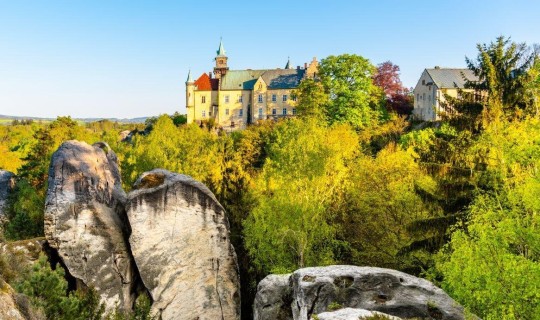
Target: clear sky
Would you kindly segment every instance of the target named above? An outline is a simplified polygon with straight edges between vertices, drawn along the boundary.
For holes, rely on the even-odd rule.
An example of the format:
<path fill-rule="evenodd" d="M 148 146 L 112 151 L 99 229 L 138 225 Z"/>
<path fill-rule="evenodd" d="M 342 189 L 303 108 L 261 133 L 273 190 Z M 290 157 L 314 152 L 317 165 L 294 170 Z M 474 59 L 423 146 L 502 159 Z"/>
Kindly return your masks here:
<path fill-rule="evenodd" d="M 540 43 L 540 1 L 533 0 L 403 1 L 394 0 L 360 1 L 349 0 L 305 1 L 172 1 L 68 0 L 60 1 L 0 0 L 0 114 L 49 117 L 68 115 L 75 117 L 137 117 L 185 111 L 185 79 L 190 68 L 195 77 L 212 70 L 215 53 L 222 36 L 231 69 L 284 67 L 289 55 L 293 65 L 302 65 L 312 59 L 345 53 L 362 55 L 375 64 L 389 60 L 401 67 L 401 79 L 406 86 L 413 87 L 424 68 L 438 65 L 444 67 L 465 67 L 464 56 L 476 56 L 475 44 L 490 42 L 500 35 L 510 36 L 517 42 Z"/>

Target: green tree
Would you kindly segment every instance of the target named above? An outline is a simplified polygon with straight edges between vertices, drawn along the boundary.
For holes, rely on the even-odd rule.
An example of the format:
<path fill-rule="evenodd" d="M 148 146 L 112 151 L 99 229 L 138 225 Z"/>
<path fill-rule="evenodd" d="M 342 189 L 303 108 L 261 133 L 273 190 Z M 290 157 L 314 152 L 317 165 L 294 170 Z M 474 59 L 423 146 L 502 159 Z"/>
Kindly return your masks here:
<path fill-rule="evenodd" d="M 32 270 L 29 276 L 15 286 L 17 291 L 29 296 L 32 302 L 33 306 L 43 310 L 47 319 L 86 320 L 100 320 L 104 315 L 105 310 L 103 305 L 101 305 L 97 296 L 93 290 L 89 290 L 85 293 L 80 292 L 76 293 L 68 293 L 67 288 L 67 282 L 64 277 L 65 273 L 62 268 L 56 266 L 52 270 L 46 257 L 43 254 L 38 261 L 33 265 Z"/>
<path fill-rule="evenodd" d="M 340 202 L 344 189 L 344 183 L 348 175 L 348 164 L 357 154 L 358 137 L 348 126 L 338 126 L 331 128 L 321 127 L 315 119 L 303 120 L 297 118 L 280 123 L 271 134 L 267 147 L 268 156 L 265 162 L 261 173 L 256 179 L 254 191 L 257 202 L 244 224 L 245 244 L 255 267 L 263 272 L 281 272 L 290 271 L 300 267 L 330 264 L 335 262 L 334 252 L 343 244 L 336 240 L 336 229 L 332 222 L 335 215 L 332 209 L 333 205 Z"/>
<path fill-rule="evenodd" d="M 540 179 L 538 172 L 540 161 L 540 123 L 538 119 L 528 119 L 524 121 L 502 122 L 500 127 L 491 127 L 485 130 L 471 147 L 469 153 L 479 165 L 480 170 L 477 174 L 484 185 L 476 191 L 476 195 L 467 210 L 469 221 L 455 230 L 449 244 L 437 257 L 437 270 L 443 274 L 443 287 L 459 301 L 479 316 L 486 319 L 536 319 L 540 311 L 540 296 L 537 291 L 540 284 L 540 220 L 537 213 L 540 209 L 538 194 L 540 190 Z"/>
<path fill-rule="evenodd" d="M 322 60 L 319 69 L 319 74 L 320 80 L 325 90 L 329 97 L 329 102 L 326 108 L 326 117 L 330 124 L 335 123 L 348 123 L 356 129 L 368 128 L 377 125 L 383 118 L 384 114 L 384 94 L 382 89 L 374 85 L 372 78 L 376 69 L 368 60 L 360 56 L 356 55 L 343 54 L 338 56 L 330 56 Z"/>
<path fill-rule="evenodd" d="M 305 78 L 300 84 L 294 94 L 297 98 L 297 105 L 298 115 L 301 117 L 314 117 L 320 120 L 325 120 L 326 114 L 326 108 L 329 102 L 329 97 L 321 83 L 315 79 Z"/>
<path fill-rule="evenodd" d="M 478 77 L 478 81 L 468 81 L 465 87 L 486 92 L 487 96 L 484 112 L 484 122 L 487 123 L 496 120 L 503 114 L 512 117 L 519 115 L 531 107 L 531 101 L 527 99 L 526 90 L 529 70 L 537 58 L 537 53 L 530 50 L 525 43 L 516 43 L 507 38 L 501 36 L 489 44 L 477 44 L 478 54 L 475 60 L 466 57 L 467 66 Z"/>

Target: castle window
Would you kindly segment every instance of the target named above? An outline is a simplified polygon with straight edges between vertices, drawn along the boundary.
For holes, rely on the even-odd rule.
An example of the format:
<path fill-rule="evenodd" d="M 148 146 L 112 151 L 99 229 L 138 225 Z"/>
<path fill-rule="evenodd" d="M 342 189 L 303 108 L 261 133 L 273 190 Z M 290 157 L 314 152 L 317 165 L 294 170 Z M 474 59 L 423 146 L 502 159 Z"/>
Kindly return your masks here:
<path fill-rule="evenodd" d="M 203 118 L 206 117 L 206 112 L 204 109 L 202 112 L 202 116 Z"/>
<path fill-rule="evenodd" d="M 206 96 L 201 96 L 201 103 L 204 103 L 202 104 L 206 103 Z"/>
<path fill-rule="evenodd" d="M 259 118 L 262 119 L 263 117 L 263 108 L 259 108 Z"/>
<path fill-rule="evenodd" d="M 225 109 L 225 115 L 229 115 L 229 109 Z"/>
<path fill-rule="evenodd" d="M 225 95 L 224 97 L 224 101 L 227 105 L 229 102 L 229 95 Z"/>
<path fill-rule="evenodd" d="M 259 84 L 258 89 L 261 90 L 262 88 L 262 84 Z"/>
<path fill-rule="evenodd" d="M 260 94 L 258 96 L 258 102 L 261 103 L 263 102 L 263 96 L 264 95 Z"/>
<path fill-rule="evenodd" d="M 292 114 L 295 115 L 297 114 L 297 112 L 296 108 L 293 108 L 292 110 Z"/>
<path fill-rule="evenodd" d="M 283 108 L 283 115 L 287 115 L 287 109 L 285 108 Z"/>
<path fill-rule="evenodd" d="M 242 103 L 243 101 L 243 97 L 244 96 L 240 95 L 238 97 L 238 102 Z"/>
<path fill-rule="evenodd" d="M 243 117 L 243 109 L 240 109 L 239 112 L 239 117 Z"/>
<path fill-rule="evenodd" d="M 272 109 L 272 115 L 277 115 L 277 109 L 273 108 L 275 109 Z"/>
<path fill-rule="evenodd" d="M 283 95 L 282 100 L 284 102 L 288 101 L 287 100 L 287 95 Z"/>
<path fill-rule="evenodd" d="M 272 102 L 276 102 L 277 98 L 276 94 L 273 94 L 272 97 Z"/>

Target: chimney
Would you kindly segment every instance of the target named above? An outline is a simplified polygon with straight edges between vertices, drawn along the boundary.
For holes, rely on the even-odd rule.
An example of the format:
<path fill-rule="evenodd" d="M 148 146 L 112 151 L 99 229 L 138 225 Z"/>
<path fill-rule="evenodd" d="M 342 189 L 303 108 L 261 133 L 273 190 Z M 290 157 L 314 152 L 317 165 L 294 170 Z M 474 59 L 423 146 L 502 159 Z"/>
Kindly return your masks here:
<path fill-rule="evenodd" d="M 304 63 L 304 69 L 307 69 L 307 63 Z"/>
<path fill-rule="evenodd" d="M 440 66 L 435 66 L 434 69 L 440 69 Z"/>
<path fill-rule="evenodd" d="M 209 77 L 212 78 L 212 72 L 208 72 Z"/>

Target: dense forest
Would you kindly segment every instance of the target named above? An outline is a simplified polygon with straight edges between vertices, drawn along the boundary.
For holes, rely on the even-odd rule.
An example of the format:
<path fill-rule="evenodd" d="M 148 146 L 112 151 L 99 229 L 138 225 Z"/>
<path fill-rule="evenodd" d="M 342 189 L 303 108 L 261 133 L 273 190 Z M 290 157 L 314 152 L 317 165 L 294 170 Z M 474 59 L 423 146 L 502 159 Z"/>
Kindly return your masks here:
<path fill-rule="evenodd" d="M 276 121 L 261 121 L 242 131 L 224 133 L 210 123 L 186 125 L 184 117 L 163 115 L 147 121 L 146 127 L 101 121 L 87 124 L 78 123 L 66 116 L 46 124 L 26 122 L 0 126 L 0 168 L 17 173 L 16 186 L 9 200 L 7 220 L 3 227 L 4 242 L 43 237 L 43 212 L 49 163 L 52 154 L 63 141 L 74 139 L 92 143 L 105 140 L 118 155 L 124 187 L 128 191 L 140 174 L 158 167 L 189 175 L 208 186 L 228 212 L 233 243 L 237 252 L 241 271 L 243 312 L 249 312 L 257 282 L 269 273 L 287 273 L 302 267 L 343 264 L 392 268 L 429 279 L 444 289 L 471 312 L 485 319 L 537 319 L 540 312 L 540 116 L 540 60 L 536 48 L 501 37 L 490 43 L 477 45 L 478 55 L 465 60 L 479 80 L 469 82 L 458 98 L 448 97 L 439 122 L 423 123 L 411 118 L 411 95 L 399 82 L 397 66 L 388 62 L 375 66 L 362 56 L 345 54 L 322 59 L 317 79 L 303 81 L 297 91 L 298 116 Z M 67 297 L 60 268 L 53 272 L 43 260 L 29 271 L 16 268 L 16 258 L 3 255 L 0 262 L 0 276 L 17 290 L 30 296 L 32 303 L 58 318 L 74 319 L 75 315 L 90 319 L 103 314 L 93 293 L 72 293 Z M 144 302 L 132 318 L 144 320 Z M 120 139 L 120 131 L 132 130 L 130 139 Z M 53 281 L 55 286 L 38 286 L 45 281 Z M 80 310 L 92 310 L 93 314 L 82 314 Z"/>

